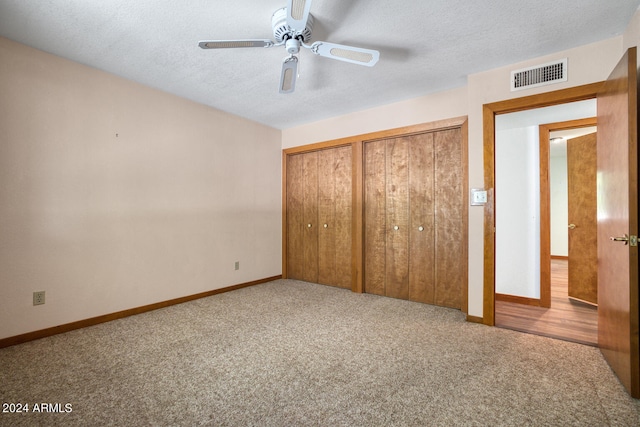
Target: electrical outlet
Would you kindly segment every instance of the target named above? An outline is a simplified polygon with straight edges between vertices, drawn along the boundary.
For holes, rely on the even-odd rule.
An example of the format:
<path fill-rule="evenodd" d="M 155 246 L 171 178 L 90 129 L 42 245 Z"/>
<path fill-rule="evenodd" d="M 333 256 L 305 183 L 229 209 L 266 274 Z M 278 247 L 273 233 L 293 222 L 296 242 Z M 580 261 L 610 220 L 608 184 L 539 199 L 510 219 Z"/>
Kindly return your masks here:
<path fill-rule="evenodd" d="M 33 305 L 40 305 L 45 304 L 45 291 L 36 291 L 38 292 L 33 292 Z"/>
<path fill-rule="evenodd" d="M 235 270 L 239 270 L 239 261 L 236 261 L 235 264 Z"/>

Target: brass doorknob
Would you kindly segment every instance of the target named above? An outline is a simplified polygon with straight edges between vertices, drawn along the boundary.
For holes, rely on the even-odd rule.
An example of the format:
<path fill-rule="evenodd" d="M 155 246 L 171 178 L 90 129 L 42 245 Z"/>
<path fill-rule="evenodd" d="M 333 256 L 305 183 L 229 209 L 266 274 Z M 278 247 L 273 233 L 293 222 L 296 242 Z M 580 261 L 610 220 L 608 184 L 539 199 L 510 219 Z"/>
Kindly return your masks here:
<path fill-rule="evenodd" d="M 324 228 L 328 228 L 328 224 L 325 223 L 323 226 Z"/>
<path fill-rule="evenodd" d="M 312 226 L 312 224 L 310 223 L 306 226 L 309 228 L 313 227 Z"/>
<path fill-rule="evenodd" d="M 398 229 L 399 231 L 399 226 L 395 225 L 397 226 L 394 226 L 393 229 L 397 231 Z"/>
<path fill-rule="evenodd" d="M 568 225 L 568 228 L 572 230 L 576 228 L 576 225 L 572 223 Z"/>
<path fill-rule="evenodd" d="M 418 229 L 418 231 L 422 232 L 424 229 L 424 227 L 423 226 L 419 226 Z"/>

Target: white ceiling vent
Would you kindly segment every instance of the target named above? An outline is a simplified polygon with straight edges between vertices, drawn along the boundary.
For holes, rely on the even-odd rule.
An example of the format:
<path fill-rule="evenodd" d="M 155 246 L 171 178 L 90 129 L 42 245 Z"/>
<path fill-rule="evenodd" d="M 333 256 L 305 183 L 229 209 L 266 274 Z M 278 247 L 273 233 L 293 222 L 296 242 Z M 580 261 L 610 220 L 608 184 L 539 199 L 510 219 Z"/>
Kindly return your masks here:
<path fill-rule="evenodd" d="M 567 81 L 567 57 L 560 60 L 545 64 L 513 71 L 511 73 L 511 91 L 526 89 Z"/>

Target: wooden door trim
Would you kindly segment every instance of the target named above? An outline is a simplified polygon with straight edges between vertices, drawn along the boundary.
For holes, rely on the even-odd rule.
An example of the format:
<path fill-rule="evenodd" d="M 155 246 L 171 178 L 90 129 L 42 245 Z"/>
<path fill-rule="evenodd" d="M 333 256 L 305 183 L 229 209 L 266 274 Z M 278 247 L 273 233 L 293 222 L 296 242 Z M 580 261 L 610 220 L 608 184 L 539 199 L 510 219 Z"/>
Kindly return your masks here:
<path fill-rule="evenodd" d="M 533 306 L 538 307 L 542 306 L 541 303 L 541 299 L 536 299 L 532 298 L 513 295 L 496 293 L 495 298 L 496 301 L 515 303 L 523 305 Z"/>
<path fill-rule="evenodd" d="M 288 154 L 283 150 L 282 157 L 282 174 L 281 178 L 282 182 L 282 188 L 281 192 L 282 198 L 282 206 L 281 210 L 282 214 L 282 223 L 281 227 L 282 235 L 282 242 L 281 247 L 282 253 L 281 258 L 282 266 L 281 275 L 283 279 L 288 278 L 287 273 L 287 240 L 288 236 L 287 229 L 287 160 Z"/>
<path fill-rule="evenodd" d="M 487 191 L 488 200 L 484 208 L 484 263 L 483 286 L 483 324 L 494 326 L 495 322 L 495 202 L 494 197 L 495 175 L 495 116 L 502 114 L 596 98 L 598 90 L 602 87 L 603 82 L 598 82 L 581 86 L 519 98 L 496 102 L 483 105 L 483 140 L 484 186 Z"/>
<path fill-rule="evenodd" d="M 384 139 L 394 137 L 399 137 L 439 130 L 444 130 L 450 128 L 458 128 L 463 126 L 467 121 L 467 115 L 458 117 L 425 123 L 362 134 L 350 136 L 342 138 L 313 143 L 300 146 L 283 149 L 284 155 L 288 155 L 295 154 L 347 145 L 380 139 Z"/>
<path fill-rule="evenodd" d="M 475 321 L 475 318 L 469 320 L 468 309 L 468 289 L 469 285 L 468 280 L 469 250 L 469 203 L 463 203 L 463 222 L 464 226 L 463 233 L 463 238 L 466 243 L 464 246 L 464 252 L 461 256 L 468 261 L 464 265 L 464 274 L 467 279 L 463 288 L 461 304 L 461 309 L 467 316 L 467 321 Z M 469 172 L 468 149 L 468 120 L 465 119 L 461 126 L 461 146 L 462 170 L 463 194 L 469 195 Z"/>
<path fill-rule="evenodd" d="M 574 129 L 593 126 L 597 126 L 597 117 L 544 124 L 539 125 L 540 178 L 540 293 L 540 306 L 545 307 L 550 307 L 551 301 L 551 252 L 550 231 L 551 227 L 550 222 L 550 170 L 549 147 L 550 133 L 554 131 Z"/>
<path fill-rule="evenodd" d="M 364 293 L 363 273 L 364 269 L 364 205 L 363 196 L 364 192 L 363 151 L 363 143 L 360 141 L 352 143 L 352 216 L 352 291 L 358 293 Z"/>

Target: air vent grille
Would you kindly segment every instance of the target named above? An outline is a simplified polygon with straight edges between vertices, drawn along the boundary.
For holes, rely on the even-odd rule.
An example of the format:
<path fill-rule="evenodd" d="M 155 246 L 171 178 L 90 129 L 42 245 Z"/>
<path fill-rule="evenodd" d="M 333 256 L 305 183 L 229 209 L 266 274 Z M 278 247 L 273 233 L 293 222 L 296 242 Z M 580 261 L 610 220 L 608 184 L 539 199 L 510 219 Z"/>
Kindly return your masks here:
<path fill-rule="evenodd" d="M 550 63 L 513 71 L 511 73 L 511 91 L 527 89 L 567 81 L 567 58 Z"/>

